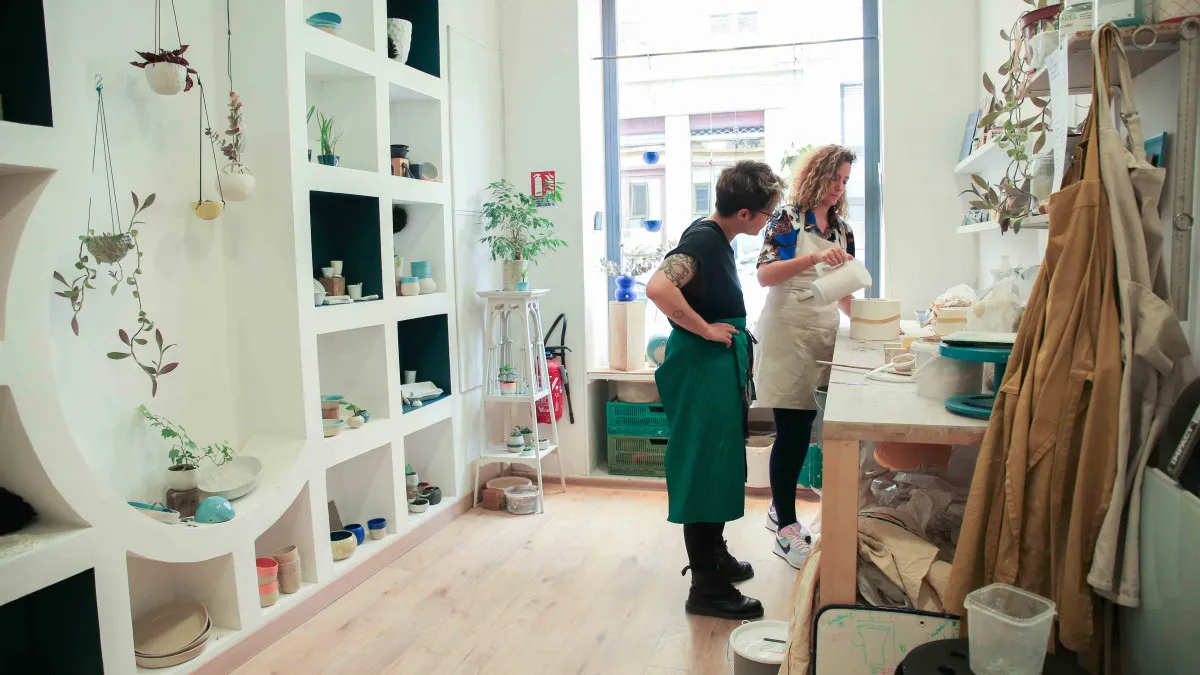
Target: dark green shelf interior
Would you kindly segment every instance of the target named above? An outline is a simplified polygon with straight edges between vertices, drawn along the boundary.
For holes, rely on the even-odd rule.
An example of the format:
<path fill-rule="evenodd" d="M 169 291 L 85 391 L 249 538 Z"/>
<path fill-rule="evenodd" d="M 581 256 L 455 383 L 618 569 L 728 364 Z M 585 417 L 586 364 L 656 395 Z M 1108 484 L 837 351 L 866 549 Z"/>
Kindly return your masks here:
<path fill-rule="evenodd" d="M 327 267 L 332 260 L 343 260 L 343 271 L 347 284 L 363 283 L 363 296 L 383 293 L 380 230 L 380 207 L 378 198 L 313 191 L 310 195 L 310 222 L 313 274 L 314 278 L 321 278 L 321 267 Z"/>
<path fill-rule="evenodd" d="M 406 64 L 421 71 L 440 78 L 440 64 L 438 0 L 388 0 L 387 5 L 387 18 L 400 18 L 412 22 L 413 29 L 410 53 Z"/>
<path fill-rule="evenodd" d="M 0 654 L 4 654 L 0 673 L 54 673 L 58 675 L 99 675 L 104 672 L 100 641 L 94 572 L 90 569 L 0 607 Z"/>
<path fill-rule="evenodd" d="M 45 23 L 41 0 L 6 0 L 0 4 L 0 59 L 5 65 L 4 75 L 0 79 L 0 95 L 3 112 L 2 121 L 49 127 L 53 125 Z"/>
<path fill-rule="evenodd" d="M 397 322 L 400 366 L 401 373 L 405 370 L 417 370 L 417 382 L 430 381 L 448 395 L 452 393 L 450 367 L 448 324 L 446 315 L 442 314 Z"/>

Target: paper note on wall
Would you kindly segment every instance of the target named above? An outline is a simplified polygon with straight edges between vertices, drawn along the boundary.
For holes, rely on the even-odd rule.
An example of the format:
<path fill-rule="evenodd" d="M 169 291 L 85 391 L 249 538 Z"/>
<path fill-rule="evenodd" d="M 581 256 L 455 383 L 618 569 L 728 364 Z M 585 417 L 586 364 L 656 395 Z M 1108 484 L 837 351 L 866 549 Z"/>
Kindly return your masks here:
<path fill-rule="evenodd" d="M 1069 89 L 1067 54 L 1067 41 L 1062 39 L 1058 48 L 1047 60 L 1047 71 L 1049 80 L 1052 121 L 1051 127 L 1048 133 L 1047 142 L 1053 153 L 1054 167 L 1053 191 L 1060 189 L 1065 171 L 1067 156 L 1067 131 L 1070 123 L 1071 101 Z"/>

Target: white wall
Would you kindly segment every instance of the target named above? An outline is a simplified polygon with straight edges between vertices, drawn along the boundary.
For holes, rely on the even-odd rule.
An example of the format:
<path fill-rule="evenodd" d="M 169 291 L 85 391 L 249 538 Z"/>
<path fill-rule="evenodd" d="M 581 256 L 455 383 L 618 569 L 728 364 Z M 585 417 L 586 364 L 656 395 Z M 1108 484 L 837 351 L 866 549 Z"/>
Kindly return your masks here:
<path fill-rule="evenodd" d="M 137 309 L 126 285 L 110 296 L 111 280 L 104 269 L 80 316 L 81 336 L 75 337 L 68 326 L 72 314 L 65 300 L 50 295 L 50 269 L 29 284 L 29 291 L 45 295 L 54 330 L 51 344 L 58 387 L 74 438 L 89 465 L 116 493 L 127 499 L 161 500 L 167 448 L 136 414 L 140 403 L 187 426 L 198 443 L 236 437 L 237 410 L 230 394 L 230 370 L 200 365 L 229 363 L 226 317 L 225 221 L 200 221 L 192 215 L 187 203 L 196 199 L 199 90 L 170 97 L 151 93 L 140 70 L 129 65 L 135 49 L 150 50 L 153 11 L 142 1 L 114 0 L 102 3 L 74 3 L 70 9 L 48 7 L 47 21 L 66 22 L 73 39 L 68 52 L 49 55 L 73 64 L 76 91 L 66 95 L 68 105 L 55 105 L 55 127 L 63 132 L 72 166 L 54 177 L 43 198 L 60 216 L 40 221 L 38 227 L 52 227 L 58 243 L 52 264 L 65 275 L 72 270 L 79 236 L 85 230 L 87 196 L 93 197 L 92 224 L 97 231 L 108 228 L 107 201 L 101 177 L 91 175 L 92 138 L 96 101 L 92 85 L 94 73 L 102 75 L 109 137 L 116 174 L 116 197 L 123 220 L 131 217 L 131 190 L 143 199 L 155 192 L 157 202 L 145 212 L 140 241 L 143 251 L 142 294 L 146 310 L 169 341 L 179 343 L 168 356 L 183 365 L 162 379 L 157 397 L 152 398 L 150 380 L 129 360 L 113 361 L 104 354 L 121 350 L 117 329 L 133 327 Z M 185 55 L 205 78 L 212 125 L 223 129 L 226 93 L 221 44 L 215 42 L 217 14 L 212 3 L 176 3 L 184 41 L 193 44 Z M 210 191 L 214 173 L 211 155 L 205 141 L 205 189 Z M 164 41 L 174 48 L 173 26 Z"/>
<path fill-rule="evenodd" d="M 926 307 L 939 293 L 958 283 L 974 283 L 977 271 L 976 240 L 953 232 L 964 216 L 952 170 L 958 159 L 965 116 L 978 105 L 979 66 L 976 45 L 977 6 L 958 0 L 931 0 L 924 2 L 881 2 L 882 197 L 883 201 L 883 290 L 885 297 L 902 300 L 905 314 Z M 934 37 L 928 32 L 931 25 L 939 27 Z"/>

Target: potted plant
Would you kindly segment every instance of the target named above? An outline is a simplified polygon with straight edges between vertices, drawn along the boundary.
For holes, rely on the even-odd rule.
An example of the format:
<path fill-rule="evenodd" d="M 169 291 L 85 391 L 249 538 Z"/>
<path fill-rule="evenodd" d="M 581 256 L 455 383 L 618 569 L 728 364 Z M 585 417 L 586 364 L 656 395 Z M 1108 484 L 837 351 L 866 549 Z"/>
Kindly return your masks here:
<path fill-rule="evenodd" d="M 307 125 L 311 123 L 312 117 L 316 109 L 315 105 L 311 105 L 307 111 L 306 116 L 306 134 L 307 132 Z M 312 160 L 312 151 L 311 147 L 307 147 L 307 159 L 310 163 Z M 306 142 L 307 145 L 307 139 Z"/>
<path fill-rule="evenodd" d="M 517 426 L 514 430 L 519 432 L 523 439 L 524 444 L 529 447 L 535 447 L 535 436 L 533 430 L 526 426 Z"/>
<path fill-rule="evenodd" d="M 813 144 L 809 144 L 798 149 L 793 146 L 784 152 L 780 165 L 780 173 L 788 177 L 794 176 L 799 169 L 805 157 L 813 150 Z"/>
<path fill-rule="evenodd" d="M 340 158 L 336 153 L 337 146 L 342 138 L 342 130 L 335 126 L 334 118 L 328 117 L 318 111 L 317 113 L 320 138 L 321 153 L 317 158 L 319 164 L 330 166 L 337 166 Z"/>
<path fill-rule="evenodd" d="M 205 130 L 205 135 L 209 137 L 214 146 L 230 161 L 222 170 L 222 176 L 217 182 L 218 189 L 224 199 L 231 201 L 243 201 L 249 198 L 255 187 L 255 178 L 249 168 L 242 163 L 242 154 L 246 147 L 246 139 L 243 129 L 242 104 L 238 95 L 230 90 L 228 108 L 228 128 L 222 133 L 214 132 L 210 127 Z"/>
<path fill-rule="evenodd" d="M 621 244 L 621 258 L 619 262 L 604 258 L 600 259 L 600 265 L 607 275 L 615 279 L 616 283 L 614 299 L 619 302 L 628 302 L 638 299 L 634 289 L 635 277 L 653 271 L 666 254 L 676 246 L 675 242 L 669 242 L 665 245 L 657 247 L 644 246 L 631 248 L 627 252 Z"/>
<path fill-rule="evenodd" d="M 191 68 L 189 62 L 181 55 L 188 49 L 188 45 L 181 45 L 178 49 L 172 50 L 157 48 L 156 51 L 136 52 L 143 60 L 130 62 L 133 66 L 143 69 L 148 83 L 153 92 L 163 95 L 172 95 L 191 90 L 194 83 L 191 76 L 198 72 Z"/>
<path fill-rule="evenodd" d="M 150 195 L 141 203 L 136 193 L 132 193 L 134 211 L 127 226 L 116 225 L 111 232 L 97 234 L 94 229 L 89 228 L 86 234 L 79 237 L 79 248 L 74 268 L 78 273 L 71 281 L 55 270 L 53 278 L 64 286 L 65 290 L 55 291 L 55 295 L 66 299 L 70 302 L 73 313 L 70 325 L 75 335 L 80 335 L 79 317 L 89 290 L 95 290 L 101 264 L 109 265 L 108 275 L 114 283 L 109 290 L 114 297 L 122 286 L 131 287 L 131 294 L 137 304 L 136 329 L 131 332 L 120 328 L 117 335 L 124 346 L 122 351 L 108 352 L 108 359 L 119 360 L 130 358 L 152 381 L 152 396 L 156 395 L 159 377 L 170 373 L 180 366 L 178 362 L 165 362 L 165 354 L 176 345 L 166 343 L 162 335 L 144 309 L 140 283 L 142 271 L 141 266 L 143 254 L 140 248 L 138 226 L 147 224 L 138 219 L 145 210 L 155 203 L 156 194 Z M 144 354 L 141 348 L 148 347 L 150 332 L 153 332 L 158 353 L 156 358 Z M 134 251 L 133 270 L 127 272 L 123 263 L 129 251 Z"/>
<path fill-rule="evenodd" d="M 347 422 L 351 428 L 358 428 L 370 420 L 370 415 L 367 410 L 347 401 L 342 401 L 339 403 L 351 413 L 351 415 Z"/>
<path fill-rule="evenodd" d="M 514 368 L 509 365 L 502 365 L 499 369 L 498 378 L 500 389 L 502 395 L 517 395 L 517 385 L 519 381 L 519 377 Z"/>
<path fill-rule="evenodd" d="M 539 201 L 530 195 L 516 191 L 513 185 L 506 180 L 500 180 L 488 185 L 493 200 L 481 205 L 481 213 L 485 222 L 484 231 L 488 234 L 479 241 L 490 246 L 492 260 L 504 261 L 503 280 L 503 291 L 514 291 L 526 272 L 530 260 L 567 244 L 554 236 L 554 225 L 550 220 L 538 215 Z M 543 194 L 542 203 L 555 204 L 562 202 L 562 184 L 557 182 Z"/>
<path fill-rule="evenodd" d="M 149 422 L 151 427 L 160 430 L 161 437 L 173 444 L 167 456 L 171 464 L 166 471 L 166 480 L 171 489 L 181 491 L 197 489 L 199 481 L 199 463 L 206 458 L 216 466 L 220 466 L 233 459 L 234 451 L 227 441 L 212 444 L 201 448 L 191 439 L 183 427 L 152 413 L 143 404 L 138 410 Z"/>
<path fill-rule="evenodd" d="M 526 446 L 522 435 L 519 428 L 514 428 L 507 438 L 506 447 L 510 453 L 519 453 L 524 451 Z"/>

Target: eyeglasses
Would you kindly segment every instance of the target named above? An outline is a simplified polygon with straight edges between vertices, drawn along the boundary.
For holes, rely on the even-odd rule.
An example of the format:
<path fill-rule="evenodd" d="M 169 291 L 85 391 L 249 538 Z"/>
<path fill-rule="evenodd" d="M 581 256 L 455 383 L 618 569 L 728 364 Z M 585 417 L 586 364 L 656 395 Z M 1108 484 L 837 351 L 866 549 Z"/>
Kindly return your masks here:
<path fill-rule="evenodd" d="M 768 219 L 773 218 L 773 213 L 759 210 L 755 210 L 757 211 L 755 212 L 766 216 Z"/>

